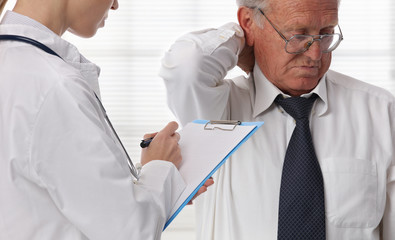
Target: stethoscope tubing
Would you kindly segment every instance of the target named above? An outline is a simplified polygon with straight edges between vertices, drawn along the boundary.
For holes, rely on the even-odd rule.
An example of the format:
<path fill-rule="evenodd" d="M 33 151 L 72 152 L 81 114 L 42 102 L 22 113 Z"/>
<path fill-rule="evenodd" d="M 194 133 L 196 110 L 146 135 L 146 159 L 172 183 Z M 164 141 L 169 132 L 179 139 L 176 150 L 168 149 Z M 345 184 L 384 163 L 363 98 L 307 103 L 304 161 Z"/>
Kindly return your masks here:
<path fill-rule="evenodd" d="M 98 102 L 105 117 L 106 121 L 114 135 L 117 139 L 123 150 L 127 158 L 127 161 L 129 169 L 131 173 L 136 179 L 137 180 L 139 180 L 140 172 L 141 167 L 138 167 L 138 169 L 136 169 L 132 162 L 130 157 L 121 141 L 112 124 L 106 113 L 105 109 L 101 101 L 97 95 L 98 94 L 94 93 L 95 96 L 98 101 Z M 44 51 L 49 54 L 56 56 L 62 59 L 58 54 L 47 46 L 40 42 L 30 38 L 24 36 L 16 35 L 10 35 L 6 34 L 8 35 L 0 35 L 0 41 L 14 41 L 23 42 L 34 46 Z"/>

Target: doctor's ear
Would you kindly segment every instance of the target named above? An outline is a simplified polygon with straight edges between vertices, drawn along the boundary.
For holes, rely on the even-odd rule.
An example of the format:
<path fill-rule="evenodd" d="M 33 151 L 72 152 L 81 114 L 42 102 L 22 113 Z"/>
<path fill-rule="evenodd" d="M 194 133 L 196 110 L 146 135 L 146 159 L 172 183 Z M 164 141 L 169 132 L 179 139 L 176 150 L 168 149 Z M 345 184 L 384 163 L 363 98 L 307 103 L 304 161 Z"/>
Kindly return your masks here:
<path fill-rule="evenodd" d="M 237 13 L 239 24 L 243 30 L 245 35 L 246 43 L 249 47 L 254 45 L 254 41 L 253 28 L 255 26 L 254 19 L 254 10 L 250 8 L 243 6 L 239 8 Z"/>

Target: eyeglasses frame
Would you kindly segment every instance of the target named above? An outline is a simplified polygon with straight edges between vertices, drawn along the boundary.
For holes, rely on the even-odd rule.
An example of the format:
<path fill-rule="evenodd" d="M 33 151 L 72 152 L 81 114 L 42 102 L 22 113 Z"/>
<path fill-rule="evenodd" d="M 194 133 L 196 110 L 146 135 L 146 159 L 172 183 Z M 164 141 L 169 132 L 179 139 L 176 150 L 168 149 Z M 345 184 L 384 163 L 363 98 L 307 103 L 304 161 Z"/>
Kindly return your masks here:
<path fill-rule="evenodd" d="M 336 44 L 331 51 L 321 51 L 324 53 L 328 53 L 333 51 L 340 45 L 341 41 L 343 41 L 344 38 L 341 30 L 340 25 L 337 25 L 339 29 L 340 33 L 327 34 L 321 35 L 302 35 L 300 34 L 294 35 L 289 39 L 286 38 L 274 25 L 268 18 L 265 14 L 261 9 L 262 8 L 257 8 L 259 11 L 265 18 L 273 28 L 280 36 L 285 42 L 285 44 L 284 48 L 287 53 L 292 54 L 300 54 L 306 52 L 312 45 L 315 41 L 321 41 L 322 38 L 329 35 L 338 35 L 340 36 L 339 40 L 340 39 Z M 299 52 L 291 52 L 287 51 L 287 47 L 288 43 L 296 36 L 307 36 L 312 38 L 312 41 L 310 41 L 305 49 Z"/>

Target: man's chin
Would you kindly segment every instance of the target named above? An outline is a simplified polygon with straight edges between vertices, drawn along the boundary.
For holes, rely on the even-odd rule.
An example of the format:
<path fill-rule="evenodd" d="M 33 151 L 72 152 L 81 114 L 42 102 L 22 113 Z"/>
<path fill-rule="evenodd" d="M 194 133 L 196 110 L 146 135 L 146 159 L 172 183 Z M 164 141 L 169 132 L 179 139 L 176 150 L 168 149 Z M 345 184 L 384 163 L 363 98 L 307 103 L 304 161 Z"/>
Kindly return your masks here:
<path fill-rule="evenodd" d="M 318 85 L 319 81 L 320 80 L 316 77 L 312 78 L 299 78 L 292 83 L 288 85 L 288 91 L 286 92 L 292 96 L 299 96 L 310 92 Z"/>

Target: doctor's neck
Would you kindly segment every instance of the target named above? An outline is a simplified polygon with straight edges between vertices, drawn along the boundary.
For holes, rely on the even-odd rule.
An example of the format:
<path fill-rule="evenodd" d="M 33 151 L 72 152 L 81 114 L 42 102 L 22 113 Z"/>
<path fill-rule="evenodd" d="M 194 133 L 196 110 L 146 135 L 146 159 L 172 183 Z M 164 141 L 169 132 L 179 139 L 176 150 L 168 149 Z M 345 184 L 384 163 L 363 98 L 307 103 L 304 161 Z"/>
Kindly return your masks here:
<path fill-rule="evenodd" d="M 39 22 L 48 28 L 56 34 L 62 36 L 64 32 L 68 29 L 67 16 L 66 18 L 67 1 L 59 0 L 61 1 L 45 0 L 18 0 L 13 10 L 15 12 L 26 16 L 35 20 Z"/>

